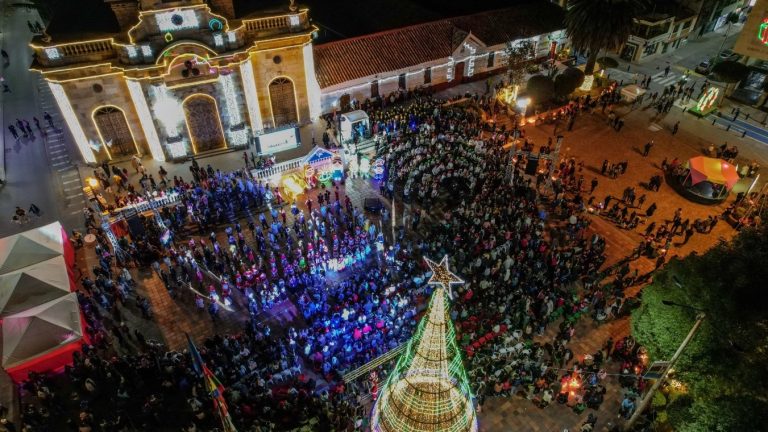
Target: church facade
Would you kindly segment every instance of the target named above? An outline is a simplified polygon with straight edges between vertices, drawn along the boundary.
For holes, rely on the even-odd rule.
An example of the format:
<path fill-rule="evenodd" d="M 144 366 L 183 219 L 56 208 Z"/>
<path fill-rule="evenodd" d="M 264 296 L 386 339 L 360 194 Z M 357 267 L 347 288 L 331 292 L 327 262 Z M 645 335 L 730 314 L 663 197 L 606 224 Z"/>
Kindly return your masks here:
<path fill-rule="evenodd" d="M 71 41 L 56 37 L 39 38 L 32 43 L 36 59 L 32 67 L 42 73 L 50 88 L 85 162 L 90 163 L 147 154 L 160 161 L 182 159 L 197 153 L 222 149 L 247 147 L 251 137 L 266 129 L 297 126 L 319 116 L 319 89 L 314 73 L 312 42 L 313 29 L 307 11 L 292 5 L 283 12 L 236 20 L 231 0 L 191 0 L 179 1 L 157 0 L 107 0 L 121 28 L 120 32 L 106 38 Z"/>
<path fill-rule="evenodd" d="M 385 97 L 393 92 L 427 86 L 444 87 L 504 70 L 503 50 L 509 41 L 532 39 L 544 57 L 565 39 L 557 25 L 545 27 L 510 26 L 522 20 L 536 22 L 530 11 L 517 8 L 434 22 L 313 46 L 316 28 L 312 23 L 307 9 L 296 7 L 293 1 L 274 11 L 261 11 L 236 18 L 232 0 L 87 0 L 108 9 L 117 29 L 98 33 L 52 31 L 32 40 L 35 58 L 32 69 L 40 72 L 49 86 L 84 161 L 91 164 L 146 154 L 159 161 L 182 160 L 199 153 L 247 148 L 259 134 L 305 125 L 325 113 L 347 110 L 352 102 Z M 555 4 L 537 8 L 538 13 L 551 15 Z"/>

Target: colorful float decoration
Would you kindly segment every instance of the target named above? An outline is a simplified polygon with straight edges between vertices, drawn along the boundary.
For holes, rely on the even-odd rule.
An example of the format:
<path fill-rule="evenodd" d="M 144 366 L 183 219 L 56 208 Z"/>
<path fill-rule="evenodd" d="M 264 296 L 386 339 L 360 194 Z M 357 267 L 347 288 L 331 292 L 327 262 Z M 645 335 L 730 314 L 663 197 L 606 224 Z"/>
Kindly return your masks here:
<path fill-rule="evenodd" d="M 384 175 L 385 167 L 385 163 L 383 158 L 377 158 L 374 162 L 371 168 L 371 172 L 373 179 L 379 181 L 383 179 Z"/>
<path fill-rule="evenodd" d="M 304 159 L 304 173 L 307 180 L 308 187 L 312 188 L 316 187 L 318 182 L 326 184 L 326 186 L 330 185 L 331 180 L 338 181 L 343 180 L 344 174 L 344 168 L 342 159 L 338 152 L 332 151 L 317 147 Z"/>
<path fill-rule="evenodd" d="M 364 155 L 360 157 L 358 167 L 359 177 L 366 179 L 370 178 L 371 172 L 371 167 L 370 158 Z"/>
<path fill-rule="evenodd" d="M 332 158 L 332 177 L 333 181 L 338 182 L 342 181 L 344 178 L 344 165 L 343 160 L 341 156 L 338 152 L 334 152 L 334 156 Z"/>
<path fill-rule="evenodd" d="M 297 196 L 301 194 L 307 189 L 308 183 L 298 173 L 292 173 L 282 178 L 282 185 L 284 190 L 291 200 L 294 200 Z"/>
<path fill-rule="evenodd" d="M 715 105 L 719 95 L 719 89 L 711 85 L 707 90 L 703 96 L 699 100 L 695 106 L 689 109 L 690 112 L 700 117 L 704 117 L 717 109 Z"/>

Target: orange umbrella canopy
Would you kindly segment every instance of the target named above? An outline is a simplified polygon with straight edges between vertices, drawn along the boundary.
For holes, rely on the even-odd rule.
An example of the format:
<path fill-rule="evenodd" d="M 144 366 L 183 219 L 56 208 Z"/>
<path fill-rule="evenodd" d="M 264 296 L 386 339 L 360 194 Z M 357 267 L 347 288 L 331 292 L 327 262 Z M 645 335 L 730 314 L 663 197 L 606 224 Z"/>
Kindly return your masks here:
<path fill-rule="evenodd" d="M 703 181 L 708 181 L 712 183 L 724 185 L 730 190 L 740 180 L 735 166 L 726 161 L 721 159 L 698 156 L 689 160 L 689 164 L 691 180 L 693 185 L 697 184 Z"/>

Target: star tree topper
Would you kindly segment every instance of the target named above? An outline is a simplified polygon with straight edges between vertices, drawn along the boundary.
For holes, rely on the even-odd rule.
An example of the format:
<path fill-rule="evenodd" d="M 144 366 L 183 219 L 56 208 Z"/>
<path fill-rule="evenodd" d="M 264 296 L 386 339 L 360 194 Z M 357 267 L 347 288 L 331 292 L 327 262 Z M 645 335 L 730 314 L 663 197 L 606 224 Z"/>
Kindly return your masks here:
<path fill-rule="evenodd" d="M 437 263 L 424 256 L 424 259 L 433 273 L 427 284 L 437 284 L 442 285 L 443 288 L 447 290 L 450 298 L 453 298 L 453 294 L 451 285 L 456 284 L 464 284 L 465 282 L 451 271 L 448 267 L 448 257 L 446 254 L 439 263 Z"/>

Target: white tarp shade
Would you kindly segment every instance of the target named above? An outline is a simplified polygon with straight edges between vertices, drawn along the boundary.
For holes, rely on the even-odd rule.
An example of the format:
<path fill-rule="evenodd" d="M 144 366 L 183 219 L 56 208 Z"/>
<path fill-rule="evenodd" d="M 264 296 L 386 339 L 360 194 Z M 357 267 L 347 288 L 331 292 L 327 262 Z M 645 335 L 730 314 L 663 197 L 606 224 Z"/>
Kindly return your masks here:
<path fill-rule="evenodd" d="M 643 95 L 648 91 L 637 85 L 633 85 L 629 85 L 625 87 L 621 90 L 621 94 L 627 101 L 632 102 Z"/>
<path fill-rule="evenodd" d="M 359 128 L 358 124 L 362 123 L 362 124 L 366 130 L 369 126 L 369 118 L 366 112 L 362 110 L 355 110 L 341 115 L 341 122 L 340 126 L 342 139 L 351 139 L 352 135 L 352 130 Z"/>
<path fill-rule="evenodd" d="M 2 368 L 10 368 L 32 359 L 48 353 L 82 338 L 82 330 L 81 320 L 76 293 L 71 293 L 65 296 L 15 315 L 11 315 L 3 318 L 2 335 Z"/>
<path fill-rule="evenodd" d="M 64 251 L 62 240 L 61 225 L 58 221 L 48 225 L 8 237 L 0 239 L 0 274 L 11 272 L 62 255 Z"/>
<path fill-rule="evenodd" d="M 68 295 L 71 291 L 70 281 L 64 257 L 60 256 L 11 272 L 0 275 L 0 320 L 10 315 L 17 314 L 34 307 Z"/>

